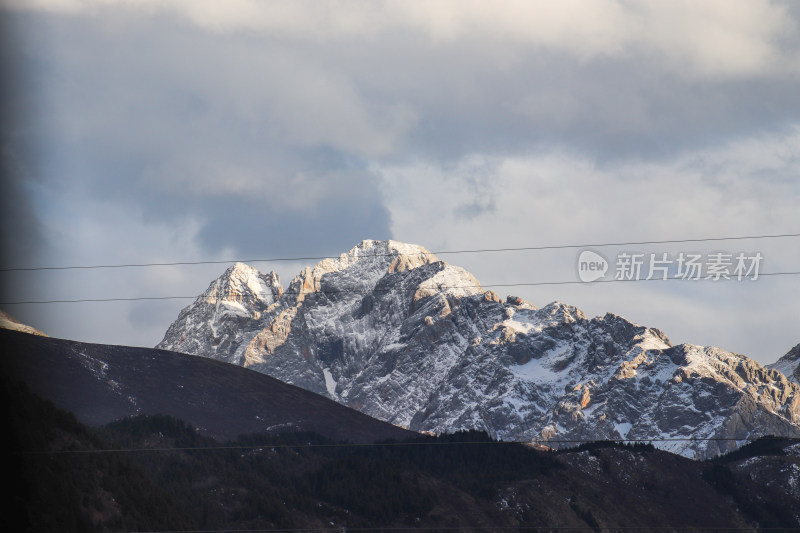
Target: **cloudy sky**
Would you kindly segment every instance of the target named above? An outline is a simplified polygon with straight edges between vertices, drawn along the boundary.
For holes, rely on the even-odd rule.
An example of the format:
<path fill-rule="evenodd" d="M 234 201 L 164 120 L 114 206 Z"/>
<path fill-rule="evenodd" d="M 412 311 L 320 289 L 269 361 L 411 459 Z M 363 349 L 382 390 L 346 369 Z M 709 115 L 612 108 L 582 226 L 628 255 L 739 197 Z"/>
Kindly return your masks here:
<path fill-rule="evenodd" d="M 424 1 L 0 0 L 2 91 L 2 268 L 299 257 L 337 255 L 366 238 L 414 242 L 434 251 L 649 241 L 800 233 L 800 4 L 786 1 L 592 0 L 549 2 Z M 540 306 L 556 299 L 580 307 L 590 316 L 612 311 L 638 323 L 663 329 L 674 342 L 717 345 L 770 363 L 800 341 L 800 276 L 784 275 L 737 281 L 675 281 L 499 287 L 497 293 L 520 295 Z M 200 293 L 226 266 L 214 265 L 2 273 L 3 301 L 194 295 Z M 4 305 L 6 311 L 52 335 L 98 342 L 154 346 L 187 300 Z M 577 280 L 577 248 L 550 250 L 440 255 L 468 269 L 485 285 Z M 800 272 L 799 237 L 591 248 L 613 262 L 619 253 L 762 253 L 761 272 Z M 285 285 L 310 260 L 252 264 L 279 272 Z"/>

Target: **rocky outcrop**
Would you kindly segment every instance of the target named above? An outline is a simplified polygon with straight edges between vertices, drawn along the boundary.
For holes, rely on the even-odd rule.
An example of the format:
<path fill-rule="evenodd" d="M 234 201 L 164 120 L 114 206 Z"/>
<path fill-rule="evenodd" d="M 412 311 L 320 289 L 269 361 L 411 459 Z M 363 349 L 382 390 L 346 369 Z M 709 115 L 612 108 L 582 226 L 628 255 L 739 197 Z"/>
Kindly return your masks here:
<path fill-rule="evenodd" d="M 31 326 L 24 324 L 14 317 L 3 311 L 0 311 L 0 328 L 17 331 L 42 336 L 47 336 L 46 334 Z"/>
<path fill-rule="evenodd" d="M 774 369 L 780 372 L 796 383 L 800 384 L 800 343 L 791 349 L 782 357 L 774 363 L 768 366 L 768 368 Z"/>

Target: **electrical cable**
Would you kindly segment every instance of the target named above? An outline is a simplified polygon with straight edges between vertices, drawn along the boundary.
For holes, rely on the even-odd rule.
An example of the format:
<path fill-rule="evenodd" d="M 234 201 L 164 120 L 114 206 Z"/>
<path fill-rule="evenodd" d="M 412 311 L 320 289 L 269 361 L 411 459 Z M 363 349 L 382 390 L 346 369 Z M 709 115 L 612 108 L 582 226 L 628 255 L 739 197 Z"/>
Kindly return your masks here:
<path fill-rule="evenodd" d="M 546 282 L 524 282 L 500 284 L 451 286 L 436 287 L 438 291 L 455 290 L 467 290 L 471 289 L 480 290 L 486 288 L 543 286 L 562 285 L 585 285 L 630 282 L 687 280 L 681 277 L 669 277 L 665 278 L 639 279 L 621 279 L 599 280 L 585 282 L 578 280 L 570 280 Z M 203 294 L 188 296 L 165 296 L 69 299 L 53 300 L 33 300 L 0 302 L 0 306 L 13 305 L 44 304 L 100 302 L 136 301 L 157 300 L 194 299 L 201 298 Z M 357 289 L 345 289 L 318 291 L 288 291 L 281 293 L 285 295 L 316 294 L 330 295 L 341 294 L 362 294 L 411 291 L 418 291 L 420 287 L 413 288 Z M 800 275 L 800 271 L 786 272 L 758 273 L 759 277 Z M 688 281 L 705 281 L 709 278 L 691 279 Z M 239 293 L 228 291 L 227 295 L 238 295 Z"/>
<path fill-rule="evenodd" d="M 448 250 L 427 252 L 432 255 L 464 254 L 471 253 L 491 253 L 521 251 L 532 251 L 579 248 L 596 248 L 616 246 L 632 246 L 637 245 L 662 244 L 747 240 L 800 237 L 800 233 L 782 234 L 685 239 L 599 243 L 556 245 L 478 249 Z M 2 268 L 0 272 L 39 271 L 128 268 L 216 264 L 278 262 L 289 262 L 313 260 L 319 261 L 330 258 L 325 256 L 300 257 L 199 261 L 157 262 L 145 263 L 111 264 L 30 267 Z M 409 254 L 377 254 L 360 257 L 381 257 L 403 255 L 419 255 L 425 252 Z"/>

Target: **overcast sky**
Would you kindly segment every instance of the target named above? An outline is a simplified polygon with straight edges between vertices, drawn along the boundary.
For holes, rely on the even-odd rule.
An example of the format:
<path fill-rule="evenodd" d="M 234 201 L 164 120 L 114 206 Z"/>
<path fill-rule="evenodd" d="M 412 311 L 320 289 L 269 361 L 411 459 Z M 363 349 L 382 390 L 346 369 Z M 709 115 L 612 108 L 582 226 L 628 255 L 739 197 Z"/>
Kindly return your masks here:
<path fill-rule="evenodd" d="M 2 72 L 2 268 L 338 255 L 365 239 L 392 239 L 420 244 L 434 251 L 800 233 L 800 3 L 779 1 L 581 0 L 552 2 L 436 1 L 0 0 Z M 503 287 L 497 293 L 521 295 L 540 307 L 555 299 L 582 308 L 590 317 L 611 311 L 637 323 L 662 329 L 675 342 L 715 345 L 770 363 L 800 341 L 800 276 L 772 276 L 755 280 L 650 282 Z M 197 295 L 226 268 L 222 265 L 3 273 L 3 301 Z M 153 346 L 188 300 L 3 306 L 8 312 L 54 336 L 88 341 Z M 485 285 L 577 280 L 577 249 L 445 255 L 441 258 L 470 270 Z M 800 238 L 592 248 L 612 262 L 619 253 L 762 253 L 761 272 L 800 272 Z M 309 261 L 252 264 L 279 272 L 285 286 Z"/>

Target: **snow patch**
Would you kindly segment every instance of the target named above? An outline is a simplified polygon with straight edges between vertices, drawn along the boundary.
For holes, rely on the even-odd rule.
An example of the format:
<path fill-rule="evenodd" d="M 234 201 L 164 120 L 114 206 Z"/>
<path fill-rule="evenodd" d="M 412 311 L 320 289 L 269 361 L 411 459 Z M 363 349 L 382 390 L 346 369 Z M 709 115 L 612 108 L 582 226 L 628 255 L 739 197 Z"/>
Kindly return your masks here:
<path fill-rule="evenodd" d="M 627 422 L 617 422 L 614 427 L 619 434 L 622 439 L 627 438 L 628 433 L 632 427 L 632 424 Z"/>
<path fill-rule="evenodd" d="M 448 264 L 445 268 L 420 284 L 418 288 L 418 294 L 423 297 L 432 296 L 436 294 L 443 293 L 457 297 L 466 297 L 483 293 L 484 292 L 476 278 L 462 268 L 453 266 Z"/>
<path fill-rule="evenodd" d="M 516 376 L 521 379 L 527 381 L 553 381 L 557 379 L 558 375 L 550 369 L 543 365 L 543 359 L 532 359 L 527 363 L 520 365 L 509 366 L 509 370 Z"/>
<path fill-rule="evenodd" d="M 220 312 L 217 317 L 231 314 L 234 315 L 244 317 L 251 317 L 250 312 L 240 303 L 235 301 L 227 300 L 221 300 L 220 304 L 222 308 Z"/>
<path fill-rule="evenodd" d="M 387 345 L 383 347 L 382 352 L 389 352 L 398 351 L 403 349 L 407 347 L 407 344 L 401 343 L 393 343 Z"/>
<path fill-rule="evenodd" d="M 326 388 L 329 395 L 334 399 L 336 395 L 335 391 L 337 383 L 334 379 L 331 372 L 329 368 L 324 368 L 323 373 L 325 381 Z"/>
<path fill-rule="evenodd" d="M 526 334 L 534 329 L 534 324 L 527 322 L 521 322 L 513 319 L 509 319 L 500 323 L 499 326 L 515 334 Z"/>

